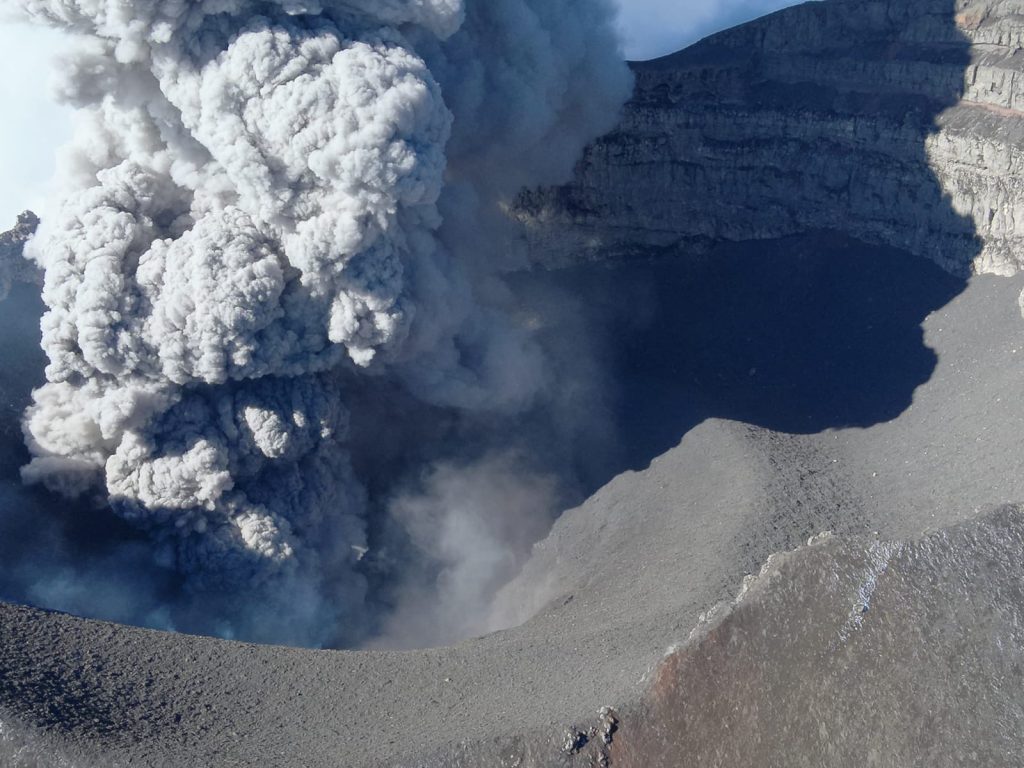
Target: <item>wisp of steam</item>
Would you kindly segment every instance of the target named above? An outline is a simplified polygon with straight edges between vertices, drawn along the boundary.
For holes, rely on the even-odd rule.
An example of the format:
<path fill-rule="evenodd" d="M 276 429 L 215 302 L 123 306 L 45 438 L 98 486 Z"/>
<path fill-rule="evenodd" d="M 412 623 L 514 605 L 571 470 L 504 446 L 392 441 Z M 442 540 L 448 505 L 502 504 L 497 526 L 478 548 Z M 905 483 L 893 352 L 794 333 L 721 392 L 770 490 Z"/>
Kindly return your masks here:
<path fill-rule="evenodd" d="M 507 309 L 501 274 L 521 266 L 504 208 L 521 187 L 566 180 L 586 143 L 612 127 L 631 86 L 603 0 L 2 0 L 22 15 L 70 33 L 75 48 L 59 66 L 59 96 L 79 111 L 75 138 L 62 157 L 58 193 L 26 253 L 44 272 L 42 342 L 49 364 L 23 423 L 31 457 L 22 478 L 68 497 L 99 500 L 152 540 L 157 558 L 177 573 L 196 607 L 216 596 L 222 634 L 316 645 L 336 641 L 361 620 L 367 586 L 356 564 L 367 550 L 367 510 L 379 507 L 354 469 L 348 436 L 353 387 L 385 397 L 396 390 L 427 407 L 506 413 L 529 407 L 545 388 L 545 361 L 528 325 Z M 460 485 L 449 469 L 426 471 L 428 501 L 403 496 L 391 507 L 406 517 L 428 507 L 433 511 L 408 525 L 423 540 L 457 542 L 469 535 L 422 528 L 453 523 L 432 502 Z M 488 458 L 487 473 L 505 461 Z"/>

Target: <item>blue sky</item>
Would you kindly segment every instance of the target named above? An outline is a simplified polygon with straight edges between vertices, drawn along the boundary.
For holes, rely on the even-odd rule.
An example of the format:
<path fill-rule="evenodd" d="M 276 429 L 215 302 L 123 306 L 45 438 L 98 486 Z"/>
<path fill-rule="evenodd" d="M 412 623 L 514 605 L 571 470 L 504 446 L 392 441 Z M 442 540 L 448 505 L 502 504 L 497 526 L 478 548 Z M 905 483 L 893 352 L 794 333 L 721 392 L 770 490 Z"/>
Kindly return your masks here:
<path fill-rule="evenodd" d="M 17 213 L 28 207 L 40 211 L 53 170 L 55 151 L 69 138 L 71 121 L 68 110 L 55 104 L 49 95 L 49 63 L 60 48 L 60 38 L 55 33 L 0 19 L 0 102 L 3 106 L 3 117 L 0 121 L 0 232 L 12 224 Z M 635 59 L 650 58 L 672 52 L 710 33 L 791 4 L 796 0 L 617 0 L 621 9 L 620 23 L 627 57 Z"/>

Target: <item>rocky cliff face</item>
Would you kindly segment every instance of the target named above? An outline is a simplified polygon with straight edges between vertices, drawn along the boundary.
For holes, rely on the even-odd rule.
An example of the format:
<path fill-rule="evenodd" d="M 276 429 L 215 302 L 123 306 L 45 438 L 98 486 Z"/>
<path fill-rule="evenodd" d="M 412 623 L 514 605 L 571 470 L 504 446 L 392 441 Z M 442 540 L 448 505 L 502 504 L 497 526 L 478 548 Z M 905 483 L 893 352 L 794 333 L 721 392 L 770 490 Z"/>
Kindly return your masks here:
<path fill-rule="evenodd" d="M 24 212 L 19 216 L 15 227 L 9 231 L 0 233 L 0 300 L 5 299 L 14 282 L 29 282 L 38 281 L 40 276 L 32 263 L 23 258 L 24 245 L 34 233 L 40 221 L 32 212 Z"/>
<path fill-rule="evenodd" d="M 833 0 L 794 7 L 716 36 L 670 57 L 634 65 L 637 89 L 618 129 L 590 148 L 571 186 L 525 194 L 518 205 L 535 259 L 547 263 L 690 250 L 710 241 L 774 238 L 814 230 L 837 230 L 868 242 L 889 245 L 930 258 L 952 272 L 1017 273 L 1024 261 L 1024 3 L 1019 0 Z"/>

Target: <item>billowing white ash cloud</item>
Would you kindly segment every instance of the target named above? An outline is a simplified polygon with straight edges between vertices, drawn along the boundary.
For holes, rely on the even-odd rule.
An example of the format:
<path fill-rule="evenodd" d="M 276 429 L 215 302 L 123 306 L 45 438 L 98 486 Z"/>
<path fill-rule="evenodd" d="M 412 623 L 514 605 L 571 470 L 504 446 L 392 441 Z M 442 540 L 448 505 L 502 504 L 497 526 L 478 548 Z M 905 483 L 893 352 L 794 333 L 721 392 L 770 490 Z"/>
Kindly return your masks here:
<path fill-rule="evenodd" d="M 399 387 L 429 405 L 509 411 L 528 406 L 545 384 L 544 361 L 529 332 L 507 313 L 499 274 L 517 263 L 505 236 L 502 206 L 521 186 L 565 179 L 585 143 L 611 127 L 630 86 L 603 0 L 202 0 L 16 0 L 22 13 L 75 35 L 78 47 L 61 66 L 61 96 L 80 110 L 76 137 L 62 168 L 61 198 L 27 251 L 45 272 L 43 346 L 50 363 L 23 425 L 32 457 L 23 478 L 70 496 L 98 497 L 152 538 L 192 592 L 225 608 L 229 631 L 260 639 L 301 636 L 309 643 L 327 642 L 357 621 L 364 587 L 354 565 L 366 548 L 366 495 L 352 469 L 347 444 L 346 383 L 359 378 Z"/>

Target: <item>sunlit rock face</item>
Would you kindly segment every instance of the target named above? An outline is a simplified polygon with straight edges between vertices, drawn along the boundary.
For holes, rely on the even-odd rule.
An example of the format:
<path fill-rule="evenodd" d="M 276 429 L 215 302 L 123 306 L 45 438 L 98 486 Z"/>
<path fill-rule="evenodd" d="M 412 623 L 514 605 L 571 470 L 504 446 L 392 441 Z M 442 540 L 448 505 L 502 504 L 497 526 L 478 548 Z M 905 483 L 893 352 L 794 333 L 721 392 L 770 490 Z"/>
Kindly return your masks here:
<path fill-rule="evenodd" d="M 991 0 L 835 0 L 792 8 L 710 38 L 689 49 L 658 60 L 635 64 L 637 89 L 618 129 L 591 147 L 571 186 L 524 195 L 520 206 L 536 259 L 545 263 L 642 254 L 691 253 L 706 241 L 773 238 L 813 230 L 833 230 L 928 257 L 958 275 L 974 271 L 1013 275 L 1024 263 L 1024 156 L 1021 147 L 1024 100 L 1021 3 Z"/>
<path fill-rule="evenodd" d="M 567 728 L 560 743 L 534 736 L 507 743 L 467 746 L 431 765 L 560 766 L 622 768 L 677 768 L 682 765 L 765 766 L 1016 766 L 1024 748 L 1024 602 L 1024 511 L 1017 505 L 990 510 L 977 519 L 910 542 L 820 535 L 799 550 L 773 556 L 757 577 L 749 577 L 735 601 L 712 610 L 683 646 L 672 649 L 647 681 L 647 692 L 639 705 L 598 710 L 591 721 Z"/>
<path fill-rule="evenodd" d="M 1024 751 L 1024 582 L 1019 564 L 1024 560 L 1024 515 L 1019 507 L 1004 507 L 966 524 L 911 542 L 822 539 L 801 550 L 772 558 L 758 577 L 750 581 L 736 602 L 695 632 L 688 646 L 670 655 L 654 676 L 646 704 L 620 719 L 620 737 L 611 750 L 616 768 L 669 768 L 684 754 L 692 765 L 880 766 L 884 765 L 1013 766 Z"/>

